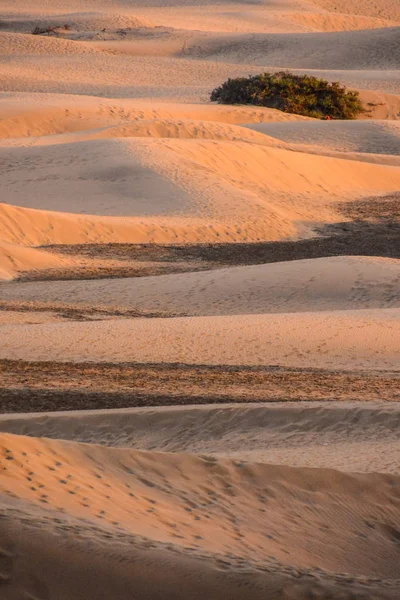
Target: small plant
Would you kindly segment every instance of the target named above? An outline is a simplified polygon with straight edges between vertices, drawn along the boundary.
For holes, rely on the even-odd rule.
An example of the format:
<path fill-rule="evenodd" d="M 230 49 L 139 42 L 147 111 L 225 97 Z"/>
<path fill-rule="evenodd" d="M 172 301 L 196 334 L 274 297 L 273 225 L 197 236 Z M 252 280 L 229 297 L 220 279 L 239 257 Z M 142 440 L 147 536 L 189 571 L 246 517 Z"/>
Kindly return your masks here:
<path fill-rule="evenodd" d="M 287 112 L 320 119 L 354 119 L 364 110 L 357 91 L 349 90 L 337 82 L 331 82 L 308 75 L 296 75 L 289 72 L 279 72 L 277 73 L 266 73 L 246 78 L 229 79 L 211 93 L 211 101 L 216 101 L 223 104 L 250 104 L 278 109 Z"/>

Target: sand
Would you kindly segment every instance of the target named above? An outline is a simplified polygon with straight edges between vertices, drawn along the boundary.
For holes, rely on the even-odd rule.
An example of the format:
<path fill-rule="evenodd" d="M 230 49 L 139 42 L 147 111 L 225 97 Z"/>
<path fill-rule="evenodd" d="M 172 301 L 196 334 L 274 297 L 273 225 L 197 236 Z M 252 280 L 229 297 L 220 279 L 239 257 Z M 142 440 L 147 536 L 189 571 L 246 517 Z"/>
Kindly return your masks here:
<path fill-rule="evenodd" d="M 0 286 L 3 303 L 28 303 L 33 309 L 36 303 L 42 310 L 63 304 L 82 309 L 92 307 L 135 310 L 143 313 L 147 311 L 191 316 L 255 314 L 342 310 L 372 308 L 400 308 L 400 261 L 382 258 L 342 256 L 228 268 L 186 273 L 106 280 L 61 281 L 18 283 Z"/>
<path fill-rule="evenodd" d="M 239 597 L 238 572 L 243 573 L 242 587 L 251 576 L 250 594 L 261 598 L 272 586 L 276 597 L 285 597 L 289 592 L 300 598 L 316 593 L 338 596 L 344 590 L 353 597 L 366 597 L 376 589 L 382 598 L 395 598 L 396 589 L 390 580 L 396 572 L 397 562 L 393 549 L 397 534 L 395 517 L 391 506 L 396 499 L 396 476 L 381 474 L 346 474 L 330 469 L 308 469 L 243 462 L 229 459 L 118 449 L 2 434 L 2 458 L 10 475 L 2 476 L 2 514 L 6 515 L 2 545 L 3 581 L 6 592 L 10 581 L 15 581 L 16 591 L 21 593 L 44 589 L 50 595 L 61 587 L 56 581 L 54 570 L 48 577 L 31 570 L 45 559 L 52 568 L 80 541 L 73 559 L 67 561 L 67 577 L 61 591 L 62 598 L 76 590 L 74 574 L 78 572 L 84 549 L 93 548 L 95 571 L 105 562 L 111 561 L 93 589 L 95 594 L 101 593 L 98 587 L 104 578 L 108 588 L 116 564 L 122 560 L 154 567 L 162 555 L 175 550 L 152 584 L 134 568 L 124 572 L 122 592 L 120 577 L 115 589 L 120 598 L 128 597 L 136 582 L 138 597 L 160 597 L 161 584 L 168 585 L 165 597 L 170 597 L 176 582 L 165 574 L 165 566 L 173 567 L 182 583 L 176 597 L 186 597 L 189 574 L 194 597 L 202 597 L 202 578 L 196 566 L 204 562 L 205 574 L 209 568 L 217 571 L 207 584 L 213 591 L 233 588 L 232 597 Z M 346 574 L 322 577 L 313 574 L 316 559 L 320 568 L 330 573 L 341 570 L 346 564 Z M 20 499 L 14 511 L 6 512 L 15 493 Z M 18 573 L 25 563 L 29 565 L 21 579 L 15 580 L 12 571 Z M 57 549 L 51 558 L 46 551 L 57 539 Z M 349 547 L 346 530 L 351 526 L 354 542 Z M 68 540 L 74 530 L 77 539 L 71 549 Z M 18 527 L 15 520 L 23 510 L 26 516 Z M 328 530 L 332 544 L 328 549 L 324 542 Z M 21 551 L 14 557 L 12 544 L 17 544 Z M 362 504 L 353 501 L 358 494 L 364 495 Z M 65 512 L 69 515 L 69 524 L 63 525 Z M 258 563 L 260 552 L 269 557 Z M 92 580 L 88 572 L 83 579 L 88 583 Z M 41 533 L 31 537 L 38 526 Z"/>
<path fill-rule="evenodd" d="M 259 600 L 395 600 L 399 597 L 400 373 L 400 10 L 397 0 L 272 0 L 215 2 L 211 0 L 2 0 L 0 12 L 0 595 L 3 600 L 132 600 Z M 356 121 L 322 121 L 255 106 L 223 106 L 209 102 L 210 92 L 228 78 L 284 69 L 323 77 L 358 89 L 365 111 Z"/>
<path fill-rule="evenodd" d="M 75 441 L 112 447 L 133 448 L 150 451 L 179 452 L 237 459 L 246 461 L 279 464 L 295 467 L 337 468 L 344 471 L 375 472 L 398 474 L 400 463 L 400 446 L 397 432 L 399 424 L 398 403 L 361 402 L 314 402 L 298 403 L 234 404 L 125 409 L 36 413 L 2 415 L 0 419 L 1 430 L 9 433 Z"/>
<path fill-rule="evenodd" d="M 290 127 L 277 123 L 248 124 L 250 128 L 289 143 L 304 144 L 311 146 L 317 146 L 319 150 L 330 149 L 340 152 L 351 152 L 396 155 L 400 154 L 400 127 L 397 121 L 370 120 L 366 123 L 362 121 L 337 121 L 333 123 L 322 121 L 313 120 L 305 123 L 291 123 Z"/>
<path fill-rule="evenodd" d="M 178 363 L 206 365 L 270 365 L 340 369 L 358 369 L 397 370 L 400 350 L 399 321 L 400 309 L 371 309 L 369 310 L 328 311 L 313 313 L 276 313 L 272 315 L 247 315 L 182 318 L 124 319 L 113 321 L 72 322 L 29 325 L 4 325 L 1 330 L 0 359 L 18 359 L 28 361 L 114 362 L 119 363 Z"/>

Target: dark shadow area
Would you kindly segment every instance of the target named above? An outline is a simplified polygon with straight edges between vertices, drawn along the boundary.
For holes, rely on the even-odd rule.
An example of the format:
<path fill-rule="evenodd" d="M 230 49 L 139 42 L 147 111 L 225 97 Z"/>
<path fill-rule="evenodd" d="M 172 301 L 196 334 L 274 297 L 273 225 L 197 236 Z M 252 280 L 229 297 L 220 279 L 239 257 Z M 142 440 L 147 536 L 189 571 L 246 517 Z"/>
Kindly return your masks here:
<path fill-rule="evenodd" d="M 251 264 L 297 260 L 342 255 L 365 255 L 386 256 L 396 258 L 400 258 L 400 224 L 395 224 L 356 222 L 345 222 L 327 226 L 318 230 L 320 236 L 308 240 L 249 243 L 187 244 L 183 245 L 131 244 L 94 244 L 71 246 L 52 246 L 55 251 L 67 254 L 101 258 L 164 262 L 179 261 L 206 261 L 229 265 Z"/>
<path fill-rule="evenodd" d="M 181 244 L 137 244 L 123 243 L 56 245 L 42 246 L 46 251 L 100 261 L 94 266 L 83 266 L 66 269 L 51 269 L 25 272 L 19 276 L 18 281 L 96 279 L 138 277 L 206 270 L 227 267 L 260 264 L 337 256 L 373 256 L 399 259 L 400 255 L 400 192 L 381 197 L 373 197 L 335 205 L 335 210 L 340 210 L 344 217 L 343 221 L 314 228 L 315 237 L 292 241 Z"/>
<path fill-rule="evenodd" d="M 31 362 L 8 360 L 1 360 L 0 365 L 0 409 L 1 413 L 82 410 L 153 406 L 162 406 L 238 402 L 314 401 L 329 400 L 357 401 L 378 400 L 395 401 L 400 399 L 400 372 L 371 372 L 333 371 L 318 369 L 284 368 L 277 366 L 250 366 L 166 364 L 140 364 Z"/>

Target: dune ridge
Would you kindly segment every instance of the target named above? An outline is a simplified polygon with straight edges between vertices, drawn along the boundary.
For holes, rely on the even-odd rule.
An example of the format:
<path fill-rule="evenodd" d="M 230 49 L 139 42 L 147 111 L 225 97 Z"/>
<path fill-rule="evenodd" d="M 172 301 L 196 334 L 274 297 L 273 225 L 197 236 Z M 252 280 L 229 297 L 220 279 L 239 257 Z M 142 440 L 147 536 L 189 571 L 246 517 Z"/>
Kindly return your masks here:
<path fill-rule="evenodd" d="M 180 452 L 249 461 L 300 467 L 336 468 L 345 471 L 392 473 L 398 474 L 400 466 L 400 446 L 397 434 L 399 423 L 399 411 L 395 402 L 361 404 L 357 402 L 311 402 L 293 403 L 289 401 L 284 403 L 232 404 L 123 409 L 4 415 L 0 417 L 0 431 L 21 435 L 76 441 L 113 447 L 132 448 L 150 451 Z"/>
<path fill-rule="evenodd" d="M 65 303 L 71 306 L 89 307 L 93 306 L 168 312 L 173 314 L 196 315 L 261 314 L 281 312 L 301 312 L 313 310 L 339 310 L 369 308 L 392 308 L 400 306 L 400 261 L 387 259 L 366 257 L 333 257 L 299 261 L 239 267 L 147 277 L 106 280 L 19 283 L 4 287 L 2 297 L 4 301 L 52 304 Z"/>
<path fill-rule="evenodd" d="M 383 597 L 393 597 L 395 581 L 389 581 L 396 572 L 396 562 L 393 556 L 391 535 L 395 528 L 395 511 L 390 507 L 396 480 L 393 475 L 374 474 L 345 474 L 330 470 L 305 469 L 202 458 L 186 455 L 111 449 L 74 443 L 22 437 L 2 434 L 2 457 L 14 466 L 12 475 L 2 475 L 2 488 L 7 506 L 7 495 L 14 494 L 24 502 L 26 511 L 46 524 L 66 509 L 74 519 L 83 520 L 92 530 L 90 536 L 98 539 L 97 526 L 106 533 L 112 522 L 118 520 L 117 530 L 123 535 L 142 538 L 150 549 L 160 548 L 160 544 L 170 546 L 171 550 L 191 548 L 194 558 L 210 551 L 217 554 L 216 564 L 229 571 L 240 560 L 245 569 L 259 569 L 264 576 L 262 582 L 265 594 L 272 570 L 278 577 L 284 575 L 289 589 L 297 589 L 292 577 L 296 571 L 309 570 L 318 554 L 319 564 L 331 574 L 316 584 L 315 580 L 299 585 L 304 594 L 316 589 L 338 592 L 356 570 L 357 575 L 349 586 L 362 595 L 366 585 L 374 582 L 361 576 L 373 577 L 383 589 Z M 358 535 L 353 538 L 358 550 L 348 546 L 343 521 L 351 523 Z M 337 540 L 335 545 L 329 549 L 321 543 L 326 526 Z M 305 504 L 310 507 L 309 517 L 299 522 L 296 517 L 299 507 Z M 362 505 L 347 500 L 356 492 L 364 494 Z M 363 547 L 375 547 L 374 560 L 368 559 Z M 302 530 L 309 541 L 307 545 L 301 542 Z M 317 509 L 322 500 L 325 507 L 323 515 Z M 55 511 L 46 505 L 55 501 L 58 507 Z M 334 577 L 333 573 L 342 571 L 346 564 L 345 574 Z M 194 487 L 196 479 L 200 482 L 200 491 Z M 190 538 L 184 531 L 190 523 Z M 285 507 L 280 500 L 282 493 L 285 498 Z M 345 514 L 341 508 L 344 503 L 347 508 Z M 111 541 L 113 551 L 118 547 Z M 379 501 L 380 511 L 375 510 Z"/>
<path fill-rule="evenodd" d="M 8 187 L 1 204 L 0 239 L 9 244 L 34 245 L 122 242 L 128 241 L 161 243 L 245 241 L 276 240 L 311 235 L 313 223 L 341 221 L 340 201 L 397 191 L 400 185 L 399 171 L 397 167 L 331 158 L 246 142 L 206 139 L 136 138 L 96 140 L 33 148 L 3 148 L 3 178 Z M 75 154 L 77 147 L 89 156 L 83 177 L 80 159 Z M 83 204 L 79 191 L 84 180 L 89 194 Z M 248 160 L 242 164 L 239 159 L 244 151 Z M 131 196 L 132 184 L 136 187 L 136 196 Z M 294 184 L 296 188 L 296 197 L 291 191 Z M 54 160 L 54 149 L 59 158 Z"/>

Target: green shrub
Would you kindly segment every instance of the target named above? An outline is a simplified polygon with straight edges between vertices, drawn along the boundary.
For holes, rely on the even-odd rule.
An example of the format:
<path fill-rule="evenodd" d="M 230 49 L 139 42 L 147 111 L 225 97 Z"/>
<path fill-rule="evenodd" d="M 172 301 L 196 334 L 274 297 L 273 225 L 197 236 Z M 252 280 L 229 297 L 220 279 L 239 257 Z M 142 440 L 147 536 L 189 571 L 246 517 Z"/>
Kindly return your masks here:
<path fill-rule="evenodd" d="M 229 79 L 211 93 L 211 100 L 224 104 L 250 104 L 277 109 L 287 112 L 322 119 L 353 119 L 364 110 L 357 91 L 348 90 L 336 82 L 332 83 L 309 75 L 296 75 L 289 72 L 280 72 L 276 73 L 266 73 L 246 78 Z"/>

